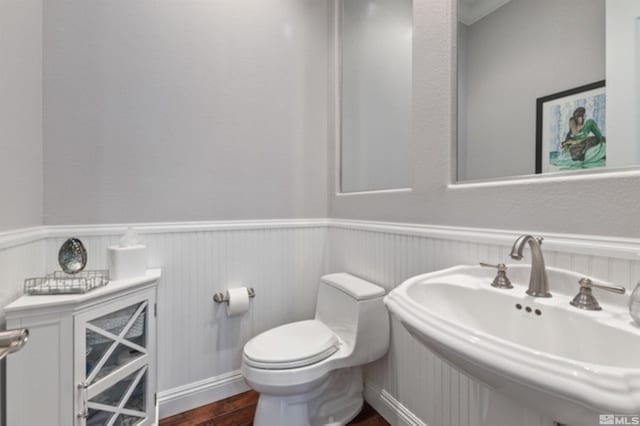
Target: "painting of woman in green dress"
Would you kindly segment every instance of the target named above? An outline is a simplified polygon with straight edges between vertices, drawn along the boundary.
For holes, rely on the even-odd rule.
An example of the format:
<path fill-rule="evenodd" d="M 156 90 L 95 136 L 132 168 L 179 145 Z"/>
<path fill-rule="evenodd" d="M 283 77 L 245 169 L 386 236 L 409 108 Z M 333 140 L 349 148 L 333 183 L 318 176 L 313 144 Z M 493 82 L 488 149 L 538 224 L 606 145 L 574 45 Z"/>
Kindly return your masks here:
<path fill-rule="evenodd" d="M 586 110 L 584 107 L 580 107 L 575 110 L 573 115 L 569 121 L 569 130 L 564 141 L 561 145 L 564 152 L 569 154 L 572 161 L 581 163 L 580 168 L 602 167 L 606 165 L 606 140 L 598 126 L 593 119 L 585 119 Z"/>
<path fill-rule="evenodd" d="M 536 146 L 536 173 L 605 167 L 607 158 L 607 143 L 605 135 L 606 123 L 606 93 L 605 82 L 601 81 L 538 99 L 538 128 Z"/>

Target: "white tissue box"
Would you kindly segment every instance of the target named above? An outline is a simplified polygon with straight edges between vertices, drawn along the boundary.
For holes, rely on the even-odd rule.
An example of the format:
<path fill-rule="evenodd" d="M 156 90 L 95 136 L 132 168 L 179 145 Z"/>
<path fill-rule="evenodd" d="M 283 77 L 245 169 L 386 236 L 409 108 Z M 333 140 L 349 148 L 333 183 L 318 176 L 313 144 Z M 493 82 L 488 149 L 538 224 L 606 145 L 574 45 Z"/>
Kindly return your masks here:
<path fill-rule="evenodd" d="M 123 280 L 143 276 L 146 272 L 146 246 L 142 245 L 135 245 L 126 247 L 113 246 L 108 247 L 109 259 L 110 280 Z"/>

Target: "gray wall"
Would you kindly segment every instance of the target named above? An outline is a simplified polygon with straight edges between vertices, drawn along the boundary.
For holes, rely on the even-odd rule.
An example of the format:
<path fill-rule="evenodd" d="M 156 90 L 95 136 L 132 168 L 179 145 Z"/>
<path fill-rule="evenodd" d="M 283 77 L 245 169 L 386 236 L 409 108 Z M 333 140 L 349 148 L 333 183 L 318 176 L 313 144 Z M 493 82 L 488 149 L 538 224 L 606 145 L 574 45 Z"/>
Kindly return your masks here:
<path fill-rule="evenodd" d="M 523 179 L 506 182 L 465 185 L 452 185 L 455 173 L 454 159 L 455 113 L 455 63 L 454 46 L 455 0 L 416 0 L 414 4 L 413 141 L 414 189 L 409 193 L 394 193 L 343 195 L 330 194 L 330 217 L 347 218 L 523 230 L 538 232 L 561 232 L 640 237 L 638 221 L 640 214 L 640 172 L 619 172 L 578 177 Z M 335 189 L 335 160 L 330 163 L 330 188 Z M 334 137 L 329 158 L 333 159 L 336 145 Z"/>
<path fill-rule="evenodd" d="M 0 199 L 0 231 L 42 224 L 43 209 L 42 204 L 42 149 L 42 0 L 1 0 L 0 5 Z"/>
<path fill-rule="evenodd" d="M 224 7 L 218 2 L 125 1 L 97 2 L 51 0 L 46 2 L 45 45 L 46 218 L 48 223 L 62 223 L 324 216 L 326 157 L 329 161 L 330 217 L 500 228 L 640 237 L 639 216 L 640 174 L 632 172 L 471 185 L 451 185 L 454 173 L 452 140 L 455 133 L 454 2 L 450 0 L 416 0 L 414 4 L 413 143 L 414 187 L 411 193 L 336 195 L 335 132 L 331 132 L 330 150 L 325 157 L 326 109 L 317 100 L 326 97 L 325 2 L 290 0 L 225 2 Z M 14 136 L 5 143 L 19 155 L 2 157 L 2 192 L 6 207 L 2 212 L 2 229 L 39 223 L 39 178 L 30 178 L 18 194 L 15 183 L 39 173 L 38 143 L 13 145 Z M 21 66 L 11 81 L 33 80 L 31 84 L 12 84 L 2 90 L 12 91 L 3 129 L 10 129 L 18 120 L 13 119 L 19 98 L 15 93 L 39 92 L 38 75 L 29 78 L 30 67 Z M 21 25 L 14 16 L 3 27 L 23 31 L 38 52 L 39 25 Z M 34 95 L 27 115 L 37 121 L 38 95 Z M 38 125 L 20 127 L 38 141 Z M 6 8 L 19 3 L 25 11 L 29 2 L 2 2 Z M 26 155 L 19 151 L 27 146 L 34 148 Z M 330 114 L 329 128 L 335 129 L 334 117 Z M 0 15 L 9 18 L 9 9 Z"/>
<path fill-rule="evenodd" d="M 458 41 L 461 56 L 458 61 L 465 64 L 467 70 L 458 77 L 467 81 L 461 83 L 461 108 L 466 109 L 466 126 L 461 125 L 459 147 L 459 179 L 474 179 L 531 174 L 535 172 L 536 98 L 605 79 L 605 0 L 513 0 L 460 33 L 466 39 Z"/>
<path fill-rule="evenodd" d="M 327 17 L 326 2 L 314 0 L 252 0 L 230 1 L 119 0 L 92 2 L 81 0 L 47 0 L 45 6 L 44 45 L 45 224 L 53 224 L 326 217 Z"/>

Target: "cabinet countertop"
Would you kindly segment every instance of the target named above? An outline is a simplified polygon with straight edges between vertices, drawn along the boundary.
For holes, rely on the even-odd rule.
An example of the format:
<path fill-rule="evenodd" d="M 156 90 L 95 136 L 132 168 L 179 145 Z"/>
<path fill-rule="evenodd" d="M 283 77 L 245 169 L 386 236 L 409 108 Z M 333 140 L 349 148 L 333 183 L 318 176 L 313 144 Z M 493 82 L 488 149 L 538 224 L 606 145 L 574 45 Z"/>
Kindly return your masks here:
<path fill-rule="evenodd" d="M 149 269 L 144 276 L 137 277 L 125 280 L 114 281 L 110 281 L 104 286 L 86 293 L 80 294 L 44 295 L 22 296 L 4 308 L 7 319 L 18 316 L 20 312 L 29 311 L 35 312 L 37 310 L 43 309 L 48 311 L 53 310 L 65 309 L 65 310 L 89 303 L 93 301 L 109 297 L 120 292 L 134 290 L 134 289 L 154 282 L 159 280 L 161 276 L 161 269 Z"/>

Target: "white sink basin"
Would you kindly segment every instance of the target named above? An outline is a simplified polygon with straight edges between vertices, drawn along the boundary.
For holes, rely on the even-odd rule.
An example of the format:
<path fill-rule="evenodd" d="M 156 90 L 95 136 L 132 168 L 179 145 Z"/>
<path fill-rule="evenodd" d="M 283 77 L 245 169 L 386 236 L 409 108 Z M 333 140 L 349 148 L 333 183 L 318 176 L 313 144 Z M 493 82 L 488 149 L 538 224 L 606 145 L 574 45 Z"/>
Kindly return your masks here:
<path fill-rule="evenodd" d="M 578 280 L 584 276 L 560 269 L 547 268 L 552 298 L 536 298 L 526 295 L 530 267 L 518 265 L 507 265 L 514 288 L 509 290 L 490 287 L 496 271 L 473 266 L 461 266 L 411 278 L 395 289 L 384 300 L 390 310 L 417 339 L 458 368 L 494 388 L 564 424 L 572 425 L 599 425 L 599 414 L 640 414 L 640 328 L 633 323 L 626 307 L 628 296 L 612 295 L 597 289 L 592 290 L 602 306 L 603 311 L 583 311 L 568 304 L 578 290 Z"/>

